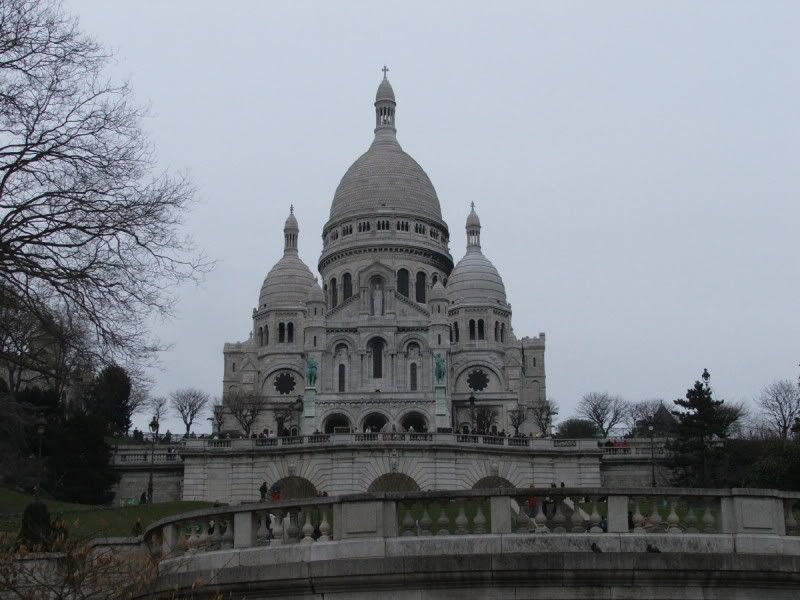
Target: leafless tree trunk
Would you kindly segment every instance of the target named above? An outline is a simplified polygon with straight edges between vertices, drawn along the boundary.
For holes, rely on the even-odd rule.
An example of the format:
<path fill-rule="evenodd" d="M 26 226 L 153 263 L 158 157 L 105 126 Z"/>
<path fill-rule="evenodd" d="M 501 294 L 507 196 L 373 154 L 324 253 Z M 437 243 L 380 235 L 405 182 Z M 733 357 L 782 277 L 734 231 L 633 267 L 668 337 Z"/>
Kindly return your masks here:
<path fill-rule="evenodd" d="M 173 301 L 166 292 L 174 284 L 198 278 L 211 265 L 196 253 L 191 242 L 178 232 L 194 191 L 186 179 L 155 172 L 154 154 L 139 124 L 145 113 L 134 105 L 128 85 L 112 83 L 103 73 L 109 58 L 102 48 L 78 29 L 76 20 L 65 15 L 57 1 L 0 0 L 0 287 L 19 301 L 28 314 L 47 324 L 50 313 L 65 310 L 90 333 L 101 357 L 121 363 L 147 359 L 157 347 L 149 338 L 145 321 L 152 313 L 169 314 Z"/>
<path fill-rule="evenodd" d="M 168 399 L 165 397 L 152 397 L 147 400 L 146 406 L 152 416 L 157 422 L 161 423 L 168 413 Z"/>
<path fill-rule="evenodd" d="M 238 392 L 230 394 L 226 399 L 226 404 L 232 415 L 241 428 L 244 435 L 249 437 L 253 426 L 264 409 L 264 405 L 256 395 Z"/>
<path fill-rule="evenodd" d="M 201 390 L 193 388 L 186 388 L 173 391 L 170 395 L 170 399 L 171 405 L 176 414 L 181 418 L 185 426 L 187 435 L 190 433 L 191 427 L 199 415 L 204 412 L 209 402 L 210 396 L 205 392 Z"/>
<path fill-rule="evenodd" d="M 765 419 L 774 433 L 784 439 L 788 438 L 790 430 L 796 418 L 800 416 L 800 387 L 789 380 L 780 380 L 765 387 L 758 400 L 758 404 L 764 414 Z"/>
<path fill-rule="evenodd" d="M 625 420 L 628 410 L 628 403 L 620 397 L 602 393 L 592 392 L 583 396 L 578 405 L 578 415 L 595 424 L 603 437 L 607 437 L 611 431 Z"/>
<path fill-rule="evenodd" d="M 625 416 L 628 428 L 630 432 L 636 431 L 638 426 L 645 424 L 649 424 L 653 423 L 655 415 L 658 410 L 662 405 L 664 401 L 657 399 L 634 402 L 630 403 L 629 408 Z"/>
<path fill-rule="evenodd" d="M 474 412 L 474 420 L 478 433 L 483 434 L 489 434 L 492 425 L 496 425 L 498 416 L 497 410 L 488 406 L 478 406 Z"/>
<path fill-rule="evenodd" d="M 536 403 L 530 410 L 530 416 L 542 435 L 546 436 L 551 434 L 554 418 L 559 414 L 559 407 L 555 400 L 547 399 Z"/>
<path fill-rule="evenodd" d="M 528 419 L 528 411 L 523 407 L 522 407 L 508 411 L 508 415 L 509 423 L 514 429 L 514 435 L 519 435 L 519 429 Z"/>

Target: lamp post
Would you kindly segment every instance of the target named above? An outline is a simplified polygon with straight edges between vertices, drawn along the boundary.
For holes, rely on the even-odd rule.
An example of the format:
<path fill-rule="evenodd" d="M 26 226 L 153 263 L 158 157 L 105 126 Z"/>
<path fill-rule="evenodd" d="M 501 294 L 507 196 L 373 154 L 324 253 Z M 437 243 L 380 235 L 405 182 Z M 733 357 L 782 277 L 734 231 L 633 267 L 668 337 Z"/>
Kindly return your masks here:
<path fill-rule="evenodd" d="M 151 448 L 151 459 L 147 493 L 148 504 L 152 504 L 153 498 L 153 482 L 154 460 L 155 443 L 158 435 L 159 426 L 159 422 L 156 416 L 154 416 L 149 424 L 149 428 L 152 433 Z"/>
<path fill-rule="evenodd" d="M 476 429 L 475 418 L 475 405 L 476 399 L 473 393 L 469 397 L 470 415 L 471 433 Z"/>
<path fill-rule="evenodd" d="M 301 428 L 303 408 L 303 396 L 298 394 L 295 404 L 294 408 L 297 413 L 297 419 L 298 435 L 302 435 Z"/>
<path fill-rule="evenodd" d="M 655 465 L 654 442 L 654 426 L 651 422 L 648 426 L 649 436 L 650 436 L 651 456 L 651 486 L 656 488 Z"/>

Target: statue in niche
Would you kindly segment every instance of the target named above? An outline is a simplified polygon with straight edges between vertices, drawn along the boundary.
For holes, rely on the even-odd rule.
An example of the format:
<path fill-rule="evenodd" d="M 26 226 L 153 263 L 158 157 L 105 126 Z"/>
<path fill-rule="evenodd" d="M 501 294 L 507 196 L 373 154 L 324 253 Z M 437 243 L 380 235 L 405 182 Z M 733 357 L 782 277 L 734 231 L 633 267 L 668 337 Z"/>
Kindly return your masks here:
<path fill-rule="evenodd" d="M 383 315 L 384 306 L 383 281 L 382 277 L 376 276 L 370 281 L 371 293 L 370 291 L 371 307 L 371 314 L 377 316 Z"/>
<path fill-rule="evenodd" d="M 307 387 L 311 388 L 315 387 L 317 374 L 317 370 L 318 366 L 316 361 L 313 357 L 309 356 L 306 361 L 306 377 Z"/>
<path fill-rule="evenodd" d="M 439 354 L 434 355 L 435 369 L 435 375 L 437 384 L 442 384 L 444 380 L 446 373 L 446 362 L 444 356 Z"/>

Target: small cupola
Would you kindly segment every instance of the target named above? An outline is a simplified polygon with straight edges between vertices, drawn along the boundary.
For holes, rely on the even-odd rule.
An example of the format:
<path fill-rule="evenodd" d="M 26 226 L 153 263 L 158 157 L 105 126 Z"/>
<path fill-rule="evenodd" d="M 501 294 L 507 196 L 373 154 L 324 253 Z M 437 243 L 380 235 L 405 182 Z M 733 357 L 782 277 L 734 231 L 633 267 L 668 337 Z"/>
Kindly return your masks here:
<path fill-rule="evenodd" d="M 382 130 L 396 131 L 395 124 L 395 116 L 396 104 L 394 92 L 391 85 L 388 80 L 387 76 L 388 68 L 384 65 L 383 70 L 384 76 L 378 88 L 375 101 L 376 121 L 376 125 L 375 132 Z"/>

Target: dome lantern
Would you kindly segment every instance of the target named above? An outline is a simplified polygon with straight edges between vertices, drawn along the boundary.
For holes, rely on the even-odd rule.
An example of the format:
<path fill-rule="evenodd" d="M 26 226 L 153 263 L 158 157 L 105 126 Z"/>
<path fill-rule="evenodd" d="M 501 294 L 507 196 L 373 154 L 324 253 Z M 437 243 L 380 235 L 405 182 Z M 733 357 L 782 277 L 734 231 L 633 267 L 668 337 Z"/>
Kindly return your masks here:
<path fill-rule="evenodd" d="M 480 249 L 480 228 L 481 230 L 480 220 L 475 210 L 475 203 L 471 202 L 471 211 L 467 218 L 466 224 L 467 244 L 468 249 L 473 248 Z"/>
<path fill-rule="evenodd" d="M 298 254 L 298 241 L 299 227 L 298 222 L 293 213 L 293 205 L 290 205 L 290 214 L 285 221 L 284 230 L 285 244 L 284 253 L 291 253 Z"/>
<path fill-rule="evenodd" d="M 384 65 L 383 70 L 384 76 L 377 90 L 375 104 L 376 124 L 375 133 L 385 130 L 395 133 L 395 113 L 396 105 L 395 96 L 391 85 L 388 80 L 387 76 L 388 68 Z"/>

